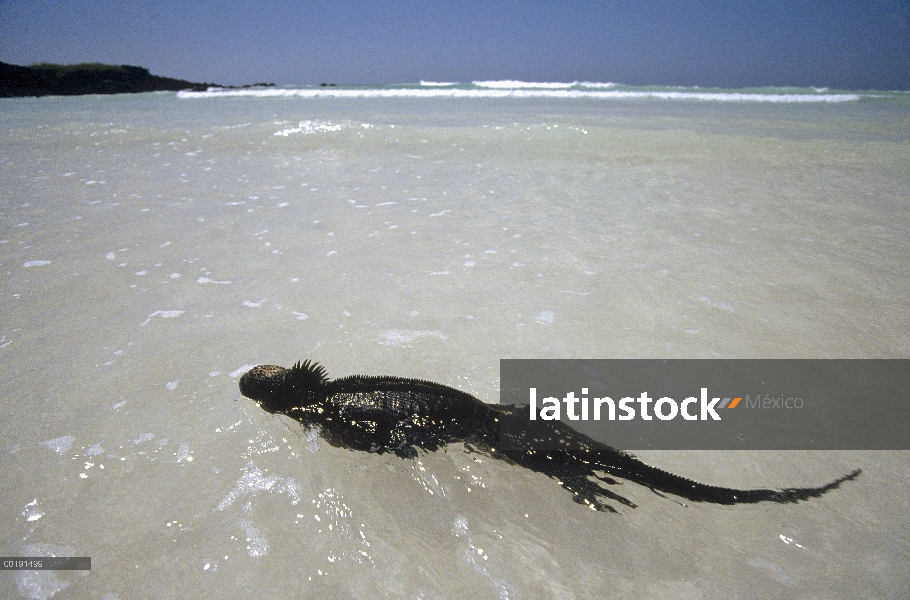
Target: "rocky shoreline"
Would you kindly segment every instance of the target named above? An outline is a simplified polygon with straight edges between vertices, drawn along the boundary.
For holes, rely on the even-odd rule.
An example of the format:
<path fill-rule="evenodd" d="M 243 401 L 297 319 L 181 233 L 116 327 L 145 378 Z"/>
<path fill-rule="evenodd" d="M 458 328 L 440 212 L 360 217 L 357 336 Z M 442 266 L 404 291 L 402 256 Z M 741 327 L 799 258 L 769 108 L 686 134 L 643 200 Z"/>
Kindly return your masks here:
<path fill-rule="evenodd" d="M 135 93 L 158 91 L 178 91 L 182 90 L 203 91 L 212 88 L 233 89 L 237 86 L 223 86 L 213 83 L 198 83 L 153 75 L 145 68 L 126 65 L 84 64 L 66 65 L 43 64 L 26 67 L 0 62 L 0 97 L 21 97 L 36 96 Z M 242 87 L 272 87 L 272 83 L 259 83 Z"/>

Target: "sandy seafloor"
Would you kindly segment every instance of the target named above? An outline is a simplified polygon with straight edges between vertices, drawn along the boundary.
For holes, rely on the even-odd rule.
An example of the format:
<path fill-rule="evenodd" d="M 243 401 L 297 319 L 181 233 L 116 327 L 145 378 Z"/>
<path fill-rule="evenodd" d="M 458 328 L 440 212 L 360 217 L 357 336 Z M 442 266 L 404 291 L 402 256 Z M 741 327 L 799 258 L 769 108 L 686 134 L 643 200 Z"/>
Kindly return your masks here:
<path fill-rule="evenodd" d="M 910 452 L 638 452 L 650 463 L 706 483 L 740 488 L 820 485 L 859 466 L 863 477 L 817 500 L 796 505 L 686 506 L 628 482 L 620 491 L 639 506 L 602 515 L 575 503 L 552 479 L 452 447 L 411 461 L 332 448 L 290 419 L 267 414 L 237 393 L 238 376 L 251 365 L 317 359 L 335 376 L 360 373 L 426 377 L 497 403 L 500 358 L 907 358 L 910 354 L 910 109 L 901 98 L 808 105 L 660 100 L 232 98 L 182 99 L 164 93 L 129 96 L 0 100 L 0 555 L 91 555 L 92 571 L 0 573 L 0 597 L 13 598 L 907 598 L 910 590 Z"/>

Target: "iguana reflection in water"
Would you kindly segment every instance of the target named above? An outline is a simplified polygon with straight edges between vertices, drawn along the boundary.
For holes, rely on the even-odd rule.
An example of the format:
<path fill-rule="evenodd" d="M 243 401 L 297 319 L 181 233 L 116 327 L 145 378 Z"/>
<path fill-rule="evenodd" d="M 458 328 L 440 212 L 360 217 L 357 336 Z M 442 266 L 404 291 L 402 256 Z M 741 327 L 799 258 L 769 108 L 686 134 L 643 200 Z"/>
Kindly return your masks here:
<path fill-rule="evenodd" d="M 417 457 L 417 448 L 432 452 L 451 443 L 463 443 L 470 449 L 548 475 L 574 495 L 574 500 L 600 511 L 616 511 L 605 499 L 633 508 L 635 504 L 603 485 L 617 485 L 616 478 L 632 481 L 659 493 L 669 493 L 690 501 L 730 505 L 764 502 L 792 503 L 820 496 L 861 474 L 859 469 L 822 487 L 804 488 L 738 490 L 702 484 L 643 463 L 630 454 L 600 443 L 557 421 L 529 420 L 525 410 L 513 406 L 489 405 L 460 390 L 428 381 L 385 376 L 351 376 L 330 381 L 323 366 L 306 360 L 288 369 L 272 365 L 259 365 L 243 375 L 239 381 L 240 392 L 269 412 L 288 415 L 305 425 L 319 428 L 322 437 L 332 446 L 375 453 L 393 453 L 402 458 Z"/>

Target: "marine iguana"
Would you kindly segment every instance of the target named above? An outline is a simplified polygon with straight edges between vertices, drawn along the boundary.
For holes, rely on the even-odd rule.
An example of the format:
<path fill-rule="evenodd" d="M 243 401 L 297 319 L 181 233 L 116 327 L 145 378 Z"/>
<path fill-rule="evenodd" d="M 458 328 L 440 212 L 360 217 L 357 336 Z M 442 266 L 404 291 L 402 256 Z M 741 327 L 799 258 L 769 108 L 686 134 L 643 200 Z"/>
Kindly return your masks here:
<path fill-rule="evenodd" d="M 354 376 L 330 380 L 323 366 L 308 360 L 287 368 L 271 365 L 259 365 L 241 376 L 239 386 L 241 394 L 257 402 L 267 412 L 288 415 L 305 425 L 319 428 L 322 437 L 332 446 L 375 453 L 393 453 L 402 458 L 417 457 L 417 448 L 432 452 L 451 443 L 464 443 L 469 451 L 476 451 L 550 476 L 574 495 L 574 500 L 599 511 L 617 512 L 603 498 L 634 508 L 636 504 L 603 486 L 617 484 L 616 477 L 638 483 L 661 495 L 666 492 L 690 501 L 730 505 L 764 502 L 793 503 L 822 495 L 861 474 L 858 469 L 822 487 L 738 490 L 702 484 L 643 463 L 630 454 L 602 444 L 557 421 L 529 421 L 525 410 L 512 406 L 486 404 L 464 392 L 435 382 L 386 376 Z"/>

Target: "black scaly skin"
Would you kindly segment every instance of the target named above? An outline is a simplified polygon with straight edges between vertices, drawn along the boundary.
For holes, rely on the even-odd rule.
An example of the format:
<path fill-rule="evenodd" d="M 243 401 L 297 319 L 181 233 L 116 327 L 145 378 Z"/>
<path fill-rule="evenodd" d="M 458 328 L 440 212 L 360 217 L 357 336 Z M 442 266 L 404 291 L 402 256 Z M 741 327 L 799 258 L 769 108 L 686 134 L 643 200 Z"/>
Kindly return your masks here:
<path fill-rule="evenodd" d="M 272 413 L 286 414 L 305 425 L 319 427 L 322 437 L 333 446 L 382 454 L 388 452 L 403 458 L 417 457 L 417 448 L 432 452 L 451 443 L 465 443 L 468 448 L 550 476 L 574 495 L 574 500 L 600 511 L 616 511 L 600 499 L 609 499 L 632 508 L 635 504 L 600 484 L 618 484 L 614 477 L 636 482 L 658 493 L 669 493 L 691 501 L 730 505 L 763 502 L 792 503 L 820 496 L 861 474 L 860 469 L 819 488 L 803 488 L 738 490 L 702 484 L 647 465 L 630 454 L 604 445 L 557 421 L 528 420 L 527 410 L 512 406 L 490 405 L 454 388 L 427 381 L 385 376 L 352 376 L 329 381 L 324 367 L 307 360 L 288 369 L 272 365 L 257 366 L 242 376 L 239 384 L 241 393 Z"/>

